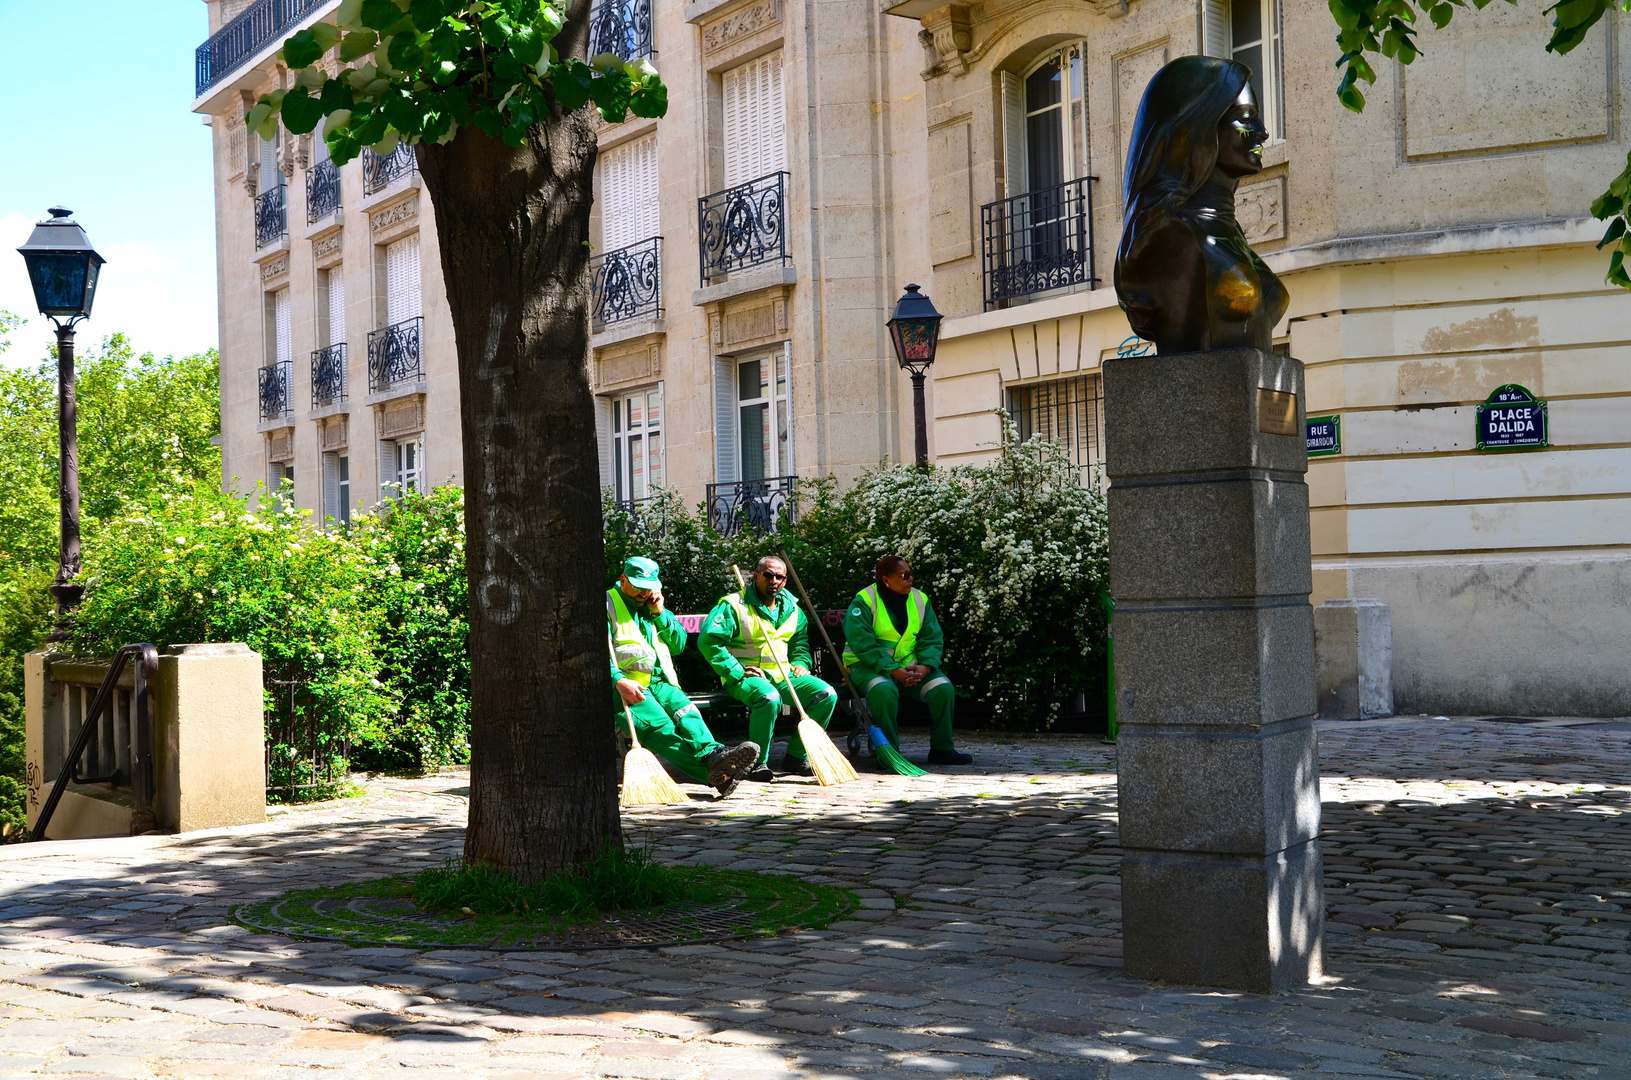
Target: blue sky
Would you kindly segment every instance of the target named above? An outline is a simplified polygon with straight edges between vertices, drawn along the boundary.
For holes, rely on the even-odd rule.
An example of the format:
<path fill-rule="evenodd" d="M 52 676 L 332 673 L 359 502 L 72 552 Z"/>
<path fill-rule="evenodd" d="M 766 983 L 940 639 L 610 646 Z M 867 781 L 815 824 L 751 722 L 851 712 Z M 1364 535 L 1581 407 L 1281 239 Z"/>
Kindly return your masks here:
<path fill-rule="evenodd" d="M 37 314 L 17 248 L 51 205 L 67 205 L 107 260 L 91 320 L 80 328 L 80 349 L 117 330 L 128 334 L 138 351 L 180 355 L 217 345 L 212 154 L 210 132 L 191 111 L 194 49 L 207 37 L 207 7 L 201 0 L 0 0 L 0 306 L 28 319 L 5 358 L 8 363 L 35 362 L 54 337 L 49 323 Z"/>

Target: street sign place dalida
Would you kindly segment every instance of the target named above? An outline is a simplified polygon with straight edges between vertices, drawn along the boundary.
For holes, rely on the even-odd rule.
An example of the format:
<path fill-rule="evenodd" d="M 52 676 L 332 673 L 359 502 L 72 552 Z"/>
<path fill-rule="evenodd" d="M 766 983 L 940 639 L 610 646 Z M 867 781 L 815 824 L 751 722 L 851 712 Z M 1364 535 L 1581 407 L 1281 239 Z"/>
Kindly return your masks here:
<path fill-rule="evenodd" d="M 1516 384 L 1506 384 L 1491 393 L 1485 403 L 1476 407 L 1476 428 L 1477 448 L 1481 450 L 1544 447 L 1548 445 L 1547 403 L 1537 399 L 1528 389 Z"/>

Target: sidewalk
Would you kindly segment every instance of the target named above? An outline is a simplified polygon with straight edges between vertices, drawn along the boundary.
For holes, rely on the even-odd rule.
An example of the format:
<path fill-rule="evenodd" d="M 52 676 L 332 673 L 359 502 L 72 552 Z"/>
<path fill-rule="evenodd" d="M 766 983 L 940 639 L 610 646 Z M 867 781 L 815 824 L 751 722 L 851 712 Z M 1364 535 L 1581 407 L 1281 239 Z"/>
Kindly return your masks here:
<path fill-rule="evenodd" d="M 1114 749 L 1088 739 L 1016 736 L 965 740 L 977 764 L 916 779 L 872 776 L 829 790 L 805 781 L 743 786 L 731 800 L 629 814 L 630 840 L 652 839 L 666 860 L 793 872 L 850 886 L 864 899 L 860 916 L 823 931 L 757 942 L 573 955 L 355 948 L 254 934 L 227 921 L 232 906 L 293 888 L 401 873 L 457 855 L 462 845 L 463 777 L 372 782 L 367 797 L 279 813 L 268 826 L 169 840 L 87 842 L 51 855 L 0 848 L 0 1075 L 311 1077 L 635 1077 L 647 1080 L 766 1080 L 777 1077 L 1025 1077 L 1037 1080 L 1165 1080 L 1170 1077 L 1631 1077 L 1631 723 L 1516 724 L 1411 718 L 1321 727 L 1328 921 L 1326 984 L 1267 998 L 1139 983 L 1120 977 Z"/>

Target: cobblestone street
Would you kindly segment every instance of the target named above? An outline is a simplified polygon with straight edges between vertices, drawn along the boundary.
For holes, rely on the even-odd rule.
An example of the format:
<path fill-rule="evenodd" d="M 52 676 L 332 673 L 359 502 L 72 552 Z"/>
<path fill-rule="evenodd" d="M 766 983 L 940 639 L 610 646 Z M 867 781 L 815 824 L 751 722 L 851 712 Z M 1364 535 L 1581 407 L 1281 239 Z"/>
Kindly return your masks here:
<path fill-rule="evenodd" d="M 1143 984 L 1121 976 L 1114 750 L 1086 737 L 967 738 L 977 764 L 912 780 L 872 775 L 830 790 L 802 780 L 743 786 L 735 798 L 628 815 L 628 833 L 671 861 L 786 872 L 851 886 L 864 901 L 859 916 L 820 931 L 734 944 L 568 954 L 357 948 L 256 934 L 229 921 L 235 904 L 304 886 L 376 877 L 437 863 L 461 850 L 465 778 L 371 781 L 366 797 L 278 813 L 269 826 L 189 837 L 77 842 L 0 850 L 0 1075 L 350 1077 L 355 1076 L 726 1078 L 924 1076 L 1147 1080 L 1175 1077 L 1631 1077 L 1631 723 L 1514 723 L 1411 718 L 1321 727 L 1328 928 L 1325 984 L 1274 998 Z"/>

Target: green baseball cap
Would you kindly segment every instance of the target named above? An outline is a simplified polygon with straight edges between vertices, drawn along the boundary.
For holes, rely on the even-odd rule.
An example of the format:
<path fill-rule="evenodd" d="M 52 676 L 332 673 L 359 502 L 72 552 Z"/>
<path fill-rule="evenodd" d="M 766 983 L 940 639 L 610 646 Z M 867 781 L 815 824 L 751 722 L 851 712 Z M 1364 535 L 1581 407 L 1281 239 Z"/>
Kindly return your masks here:
<path fill-rule="evenodd" d="M 658 564 L 650 559 L 636 556 L 628 558 L 623 564 L 622 573 L 627 577 L 629 584 L 638 589 L 661 589 Z"/>

